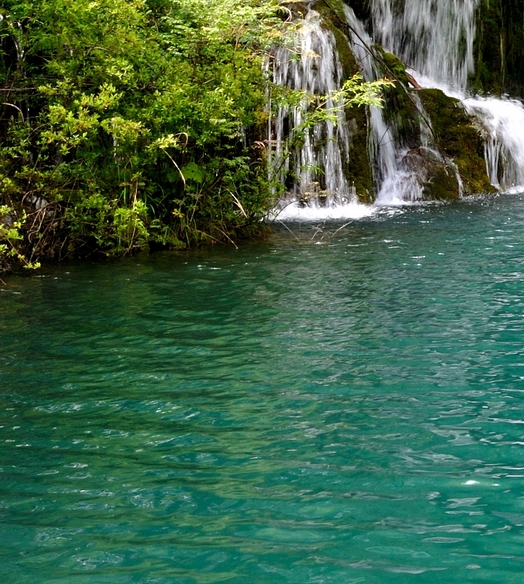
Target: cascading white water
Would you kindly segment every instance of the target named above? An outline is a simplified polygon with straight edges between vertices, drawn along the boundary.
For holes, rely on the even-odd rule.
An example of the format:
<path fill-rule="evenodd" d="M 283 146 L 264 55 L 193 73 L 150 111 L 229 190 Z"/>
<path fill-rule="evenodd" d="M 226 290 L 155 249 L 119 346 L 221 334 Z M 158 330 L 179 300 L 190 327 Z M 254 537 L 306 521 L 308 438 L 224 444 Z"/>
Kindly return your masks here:
<path fill-rule="evenodd" d="M 296 176 L 290 191 L 293 196 L 314 206 L 322 199 L 329 205 L 349 202 L 354 196 L 344 174 L 350 140 L 349 130 L 344 111 L 329 96 L 324 107 L 329 111 L 336 112 L 337 124 L 328 120 L 308 128 L 305 124 L 305 115 L 308 105 L 305 100 L 296 107 L 280 107 L 270 125 L 270 130 L 273 134 L 271 154 L 273 169 L 277 169 L 282 180 L 286 181 L 286 176 L 290 171 Z M 275 83 L 292 89 L 305 91 L 311 95 L 328 96 L 341 88 L 343 75 L 332 33 L 323 27 L 318 13 L 309 9 L 306 18 L 301 22 L 296 49 L 292 51 L 283 47 L 277 49 L 274 55 L 273 78 Z M 293 137 L 299 129 L 301 137 L 299 146 L 293 145 Z"/>
<path fill-rule="evenodd" d="M 488 175 L 493 186 L 503 191 L 514 190 L 521 190 L 524 185 L 524 108 L 521 101 L 506 99 L 470 97 L 464 99 L 463 102 L 468 112 L 478 118 L 486 130 L 485 153 Z"/>
<path fill-rule="evenodd" d="M 449 95 L 460 99 L 469 113 L 477 117 L 485 129 L 486 136 L 485 145 L 487 170 L 492 184 L 502 190 L 524 186 L 524 107 L 520 101 L 492 98 L 467 97 L 467 80 L 474 67 L 473 48 L 476 32 L 476 15 L 480 0 L 405 0 L 394 7 L 392 0 L 372 0 L 371 5 L 374 31 L 378 42 L 402 59 L 413 71 L 422 85 L 440 88 Z"/>
<path fill-rule="evenodd" d="M 524 185 L 524 108 L 521 102 L 514 100 L 467 96 L 467 79 L 474 69 L 473 46 L 476 34 L 476 17 L 481 0 L 370 0 L 373 39 L 351 9 L 345 6 L 346 18 L 352 32 L 351 45 L 365 78 L 371 80 L 380 76 L 369 50 L 377 42 L 405 62 L 413 75 L 423 86 L 439 88 L 449 95 L 460 99 L 468 113 L 477 117 L 484 130 L 487 172 L 493 185 L 503 191 Z M 311 208 L 320 201 L 327 201 L 327 207 L 356 199 L 353 190 L 348 184 L 344 172 L 351 137 L 344 112 L 338 111 L 338 124 L 326 122 L 305 130 L 302 146 L 288 149 L 290 136 L 294 128 L 304 126 L 304 104 L 298 107 L 281 107 L 270 123 L 270 154 L 273 164 L 295 198 Z M 342 69 L 337 54 L 335 40 L 331 32 L 323 26 L 318 14 L 309 8 L 301 27 L 296 52 L 281 47 L 275 52 L 273 74 L 275 83 L 314 94 L 325 95 L 340 88 L 342 81 Z M 417 176 L 417 167 L 412 164 L 413 152 L 399 142 L 394 119 L 387 119 L 383 111 L 372 107 L 369 114 L 370 128 L 370 156 L 373 161 L 378 203 L 383 204 L 422 200 L 424 177 Z M 443 158 L 435 144 L 428 116 L 422 115 L 420 121 L 420 147 L 414 150 L 427 152 L 435 160 L 449 169 L 454 167 L 452 161 Z M 423 109 L 417 94 L 413 93 L 419 112 Z M 295 177 L 293 185 L 288 184 L 292 172 Z M 338 105 L 328 100 L 327 109 Z M 461 192 L 461 182 L 457 172 L 458 187 Z"/>
<path fill-rule="evenodd" d="M 438 82 L 443 83 L 457 91 L 465 92 L 468 75 L 474 67 L 473 52 L 473 44 L 476 33 L 475 16 L 480 0 L 404 0 L 403 5 L 396 4 L 396 10 L 392 5 L 392 0 L 372 0 L 371 7 L 376 41 L 403 60 L 410 68 L 423 74 Z"/>
<path fill-rule="evenodd" d="M 395 133 L 394 123 L 387 121 L 383 110 L 378 108 L 370 108 L 370 153 L 376 169 L 376 180 L 378 187 L 378 193 L 375 201 L 379 204 L 391 204 L 403 202 L 414 202 L 423 199 L 423 192 L 421 182 L 414 171 L 405 164 L 407 150 L 399 146 Z M 382 75 L 373 56 L 370 51 L 374 44 L 373 40 L 368 34 L 352 9 L 346 6 L 345 11 L 347 21 L 350 27 L 353 52 L 359 63 L 362 72 L 366 80 L 370 81 L 376 79 Z M 428 130 L 427 120 L 421 120 L 420 133 L 423 148 L 431 148 L 431 134 Z M 383 14 L 386 24 L 392 22 L 392 13 L 384 10 Z M 435 149 L 434 156 L 440 159 L 440 154 Z M 419 101 L 418 108 L 423 109 Z"/>

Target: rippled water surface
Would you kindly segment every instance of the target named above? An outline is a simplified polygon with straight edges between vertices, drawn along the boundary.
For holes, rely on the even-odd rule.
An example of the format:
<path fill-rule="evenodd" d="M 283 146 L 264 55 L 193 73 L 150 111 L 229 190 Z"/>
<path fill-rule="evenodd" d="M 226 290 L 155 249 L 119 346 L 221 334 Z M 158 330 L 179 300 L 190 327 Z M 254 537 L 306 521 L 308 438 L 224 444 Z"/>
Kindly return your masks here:
<path fill-rule="evenodd" d="M 400 584 L 407 583 L 522 583 L 524 551 L 524 195 L 383 213 L 347 224 L 290 226 L 294 236 L 282 228 L 265 243 L 176 255 L 166 254 L 111 264 L 63 266 L 9 280 L 0 293 L 0 581 L 5 584 L 252 583 Z"/>

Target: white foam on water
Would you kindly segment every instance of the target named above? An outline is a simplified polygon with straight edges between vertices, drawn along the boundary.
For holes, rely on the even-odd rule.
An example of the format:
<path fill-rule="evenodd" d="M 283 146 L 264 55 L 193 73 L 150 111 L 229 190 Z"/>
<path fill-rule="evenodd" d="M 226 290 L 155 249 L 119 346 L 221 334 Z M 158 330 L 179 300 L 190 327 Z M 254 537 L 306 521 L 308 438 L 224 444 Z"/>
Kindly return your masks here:
<path fill-rule="evenodd" d="M 341 220 L 352 219 L 357 220 L 369 217 L 377 213 L 379 210 L 378 206 L 352 203 L 330 207 L 302 206 L 297 202 L 293 202 L 284 207 L 280 212 L 274 211 L 270 219 L 274 221 L 291 221 L 310 222 L 326 220 Z"/>
<path fill-rule="evenodd" d="M 360 220 L 375 216 L 392 216 L 403 212 L 405 208 L 414 207 L 428 207 L 442 204 L 441 202 L 429 201 L 411 201 L 401 198 L 394 198 L 385 203 L 376 202 L 371 205 L 367 205 L 359 203 L 351 203 L 329 207 L 311 206 L 304 206 L 297 202 L 290 203 L 281 209 L 274 209 L 267 219 L 273 221 L 310 222 L 335 220 Z"/>

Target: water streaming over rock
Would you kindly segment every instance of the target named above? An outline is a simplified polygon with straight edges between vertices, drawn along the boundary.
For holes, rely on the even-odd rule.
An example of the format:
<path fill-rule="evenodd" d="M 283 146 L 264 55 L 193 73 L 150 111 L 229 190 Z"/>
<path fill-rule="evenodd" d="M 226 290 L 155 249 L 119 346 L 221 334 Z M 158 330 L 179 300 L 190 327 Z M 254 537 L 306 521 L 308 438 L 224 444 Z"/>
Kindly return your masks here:
<path fill-rule="evenodd" d="M 458 91 L 465 92 L 469 73 L 474 68 L 473 53 L 473 44 L 476 33 L 475 15 L 480 0 L 405 0 L 400 5 L 389 0 L 372 0 L 371 7 L 375 40 L 404 61 L 408 66 L 438 82 L 443 83 Z"/>
<path fill-rule="evenodd" d="M 376 42 L 402 60 L 422 86 L 442 89 L 448 96 L 459 98 L 468 114 L 477 118 L 485 144 L 486 169 L 492 184 L 501 191 L 524 185 L 524 108 L 521 102 L 515 100 L 468 95 L 468 78 L 474 70 L 473 48 L 477 30 L 476 21 L 480 0 L 370 0 L 371 19 L 366 25 L 359 20 L 350 6 L 345 6 L 345 14 L 353 53 L 365 78 L 371 80 L 383 75 L 372 53 Z M 303 204 L 316 200 L 328 205 L 338 205 L 354 199 L 354 190 L 348 184 L 345 171 L 351 137 L 344 112 L 339 112 L 337 125 L 325 121 L 306 131 L 303 143 L 286 153 L 293 127 L 299 129 L 304 122 L 303 107 L 280 108 L 271 126 L 273 167 L 277 168 L 291 195 Z M 371 108 L 369 115 L 369 154 L 373 168 L 377 204 L 386 204 L 424 199 L 424 185 L 428 180 L 417 161 L 423 152 L 423 158 L 455 172 L 459 194 L 462 188 L 460 177 L 452 161 L 444 156 L 435 141 L 433 129 L 416 92 L 411 92 L 410 100 L 418 112 L 419 142 L 416 146 L 403 140 L 395 118 L 376 108 Z M 318 94 L 327 94 L 341 87 L 343 75 L 333 34 L 323 25 L 319 15 L 309 7 L 299 37 L 298 57 L 284 47 L 275 52 L 274 81 L 280 84 Z M 328 101 L 327 109 L 337 105 Z"/>
<path fill-rule="evenodd" d="M 502 191 L 524 185 L 524 109 L 521 103 L 515 100 L 493 98 L 482 98 L 469 96 L 467 90 L 468 77 L 474 68 L 473 49 L 476 33 L 476 17 L 480 0 L 406 0 L 395 8 L 391 0 L 371 0 L 371 10 L 375 40 L 404 61 L 424 86 L 441 88 L 448 95 L 459 98 L 468 112 L 478 118 L 485 131 L 485 151 L 487 170 L 491 183 Z"/>
<path fill-rule="evenodd" d="M 387 120 L 382 109 L 378 108 L 370 108 L 370 154 L 375 166 L 375 179 L 378 194 L 376 200 L 380 204 L 388 204 L 403 201 L 416 201 L 422 199 L 423 195 L 422 187 L 415 171 L 406 164 L 409 149 L 399 141 L 397 128 L 394 120 Z M 345 6 L 345 15 L 350 28 L 353 51 L 366 80 L 371 81 L 378 78 L 382 75 L 372 49 L 374 42 L 351 8 Z M 426 118 L 420 118 L 421 147 L 431 148 L 431 134 L 428 130 Z M 434 150 L 436 157 L 440 157 L 438 151 Z M 421 108 L 421 103 L 416 104 Z"/>
<path fill-rule="evenodd" d="M 332 33 L 323 26 L 318 13 L 308 8 L 307 14 L 300 24 L 297 37 L 297 45 L 294 51 L 282 46 L 275 51 L 273 65 L 273 80 L 277 84 L 318 96 L 329 96 L 325 104 L 325 110 L 336 116 L 336 123 L 328 120 L 309 126 L 307 111 L 310 106 L 305 98 L 297 106 L 280 106 L 270 126 L 274 147 L 271 151 L 273 169 L 288 187 L 292 197 L 316 205 L 328 198 L 330 203 L 341 204 L 349 202 L 354 196 L 345 176 L 344 169 L 347 165 L 348 149 L 351 138 L 346 116 L 338 101 L 331 95 L 342 86 L 343 74 Z"/>
<path fill-rule="evenodd" d="M 488 175 L 492 184 L 500 190 L 504 191 L 514 189 L 519 190 L 524 184 L 524 107 L 520 101 L 508 99 L 469 97 L 462 100 L 468 112 L 478 117 L 486 131 L 485 152 Z"/>

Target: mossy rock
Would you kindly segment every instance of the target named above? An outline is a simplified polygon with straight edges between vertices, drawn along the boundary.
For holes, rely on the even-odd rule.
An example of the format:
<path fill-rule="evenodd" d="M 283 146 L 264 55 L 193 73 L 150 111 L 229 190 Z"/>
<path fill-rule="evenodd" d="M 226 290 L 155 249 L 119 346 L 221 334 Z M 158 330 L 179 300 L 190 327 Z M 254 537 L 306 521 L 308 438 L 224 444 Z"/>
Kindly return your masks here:
<path fill-rule="evenodd" d="M 459 100 L 447 96 L 441 91 L 437 89 L 425 89 L 417 91 L 432 123 L 435 136 L 441 152 L 456 164 L 463 182 L 464 194 L 468 195 L 484 193 L 492 193 L 497 192 L 489 182 L 484 155 L 484 143 L 480 130 L 476 127 L 474 118 L 468 115 Z"/>
<path fill-rule="evenodd" d="M 335 38 L 338 56 L 344 72 L 344 78 L 349 78 L 359 72 L 358 64 L 352 51 L 346 35 L 345 24 L 345 18 L 343 4 L 340 0 L 329 0 L 329 4 L 322 0 L 318 0 L 312 6 L 320 15 L 325 26 L 331 31 Z"/>
<path fill-rule="evenodd" d="M 375 48 L 379 53 L 386 67 L 384 71 L 384 74 L 387 78 L 392 76 L 394 81 L 402 83 L 406 88 L 408 85 L 408 78 L 406 72 L 406 66 L 397 56 L 384 50 L 381 46 L 375 45 Z"/>
<path fill-rule="evenodd" d="M 423 192 L 425 200 L 442 201 L 458 200 L 460 197 L 460 188 L 456 174 L 450 166 L 443 166 L 435 170 L 429 181 L 426 182 L 423 188 Z"/>
<path fill-rule="evenodd" d="M 424 200 L 459 200 L 461 191 L 456 169 L 447 161 L 443 158 L 441 154 L 430 148 L 424 147 L 419 147 L 411 150 L 403 157 L 403 166 L 409 171 L 415 173 L 423 192 Z"/>
<path fill-rule="evenodd" d="M 369 204 L 373 202 L 375 197 L 374 193 L 372 172 L 368 150 L 368 122 L 366 110 L 362 108 L 354 108 L 346 113 L 351 137 L 351 142 L 348 154 L 348 164 L 346 175 L 349 184 L 355 187 L 356 195 L 359 201 L 363 203 Z"/>
<path fill-rule="evenodd" d="M 338 20 L 345 23 L 345 19 L 344 2 L 341 0 L 315 0 L 312 5 L 312 8 L 318 12 L 324 17 L 331 21 Z"/>

